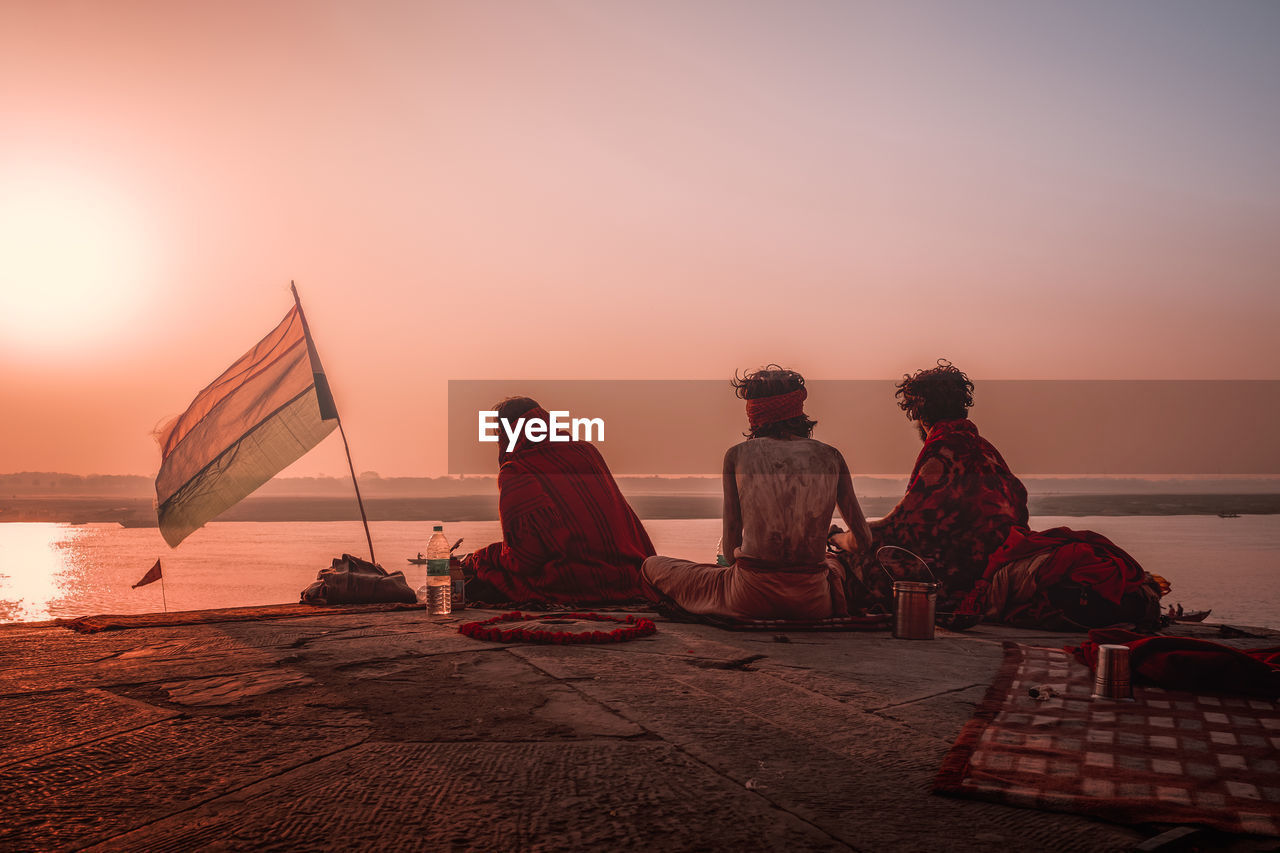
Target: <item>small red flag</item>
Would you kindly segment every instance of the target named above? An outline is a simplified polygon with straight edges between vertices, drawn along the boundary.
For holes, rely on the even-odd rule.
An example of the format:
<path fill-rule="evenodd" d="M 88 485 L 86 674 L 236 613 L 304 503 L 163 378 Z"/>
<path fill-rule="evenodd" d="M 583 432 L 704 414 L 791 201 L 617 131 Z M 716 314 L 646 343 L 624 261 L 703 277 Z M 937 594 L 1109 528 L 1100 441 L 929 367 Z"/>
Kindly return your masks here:
<path fill-rule="evenodd" d="M 131 588 L 135 588 L 160 580 L 162 576 L 161 563 L 159 558 L 154 565 L 137 583 L 133 584 Z"/>

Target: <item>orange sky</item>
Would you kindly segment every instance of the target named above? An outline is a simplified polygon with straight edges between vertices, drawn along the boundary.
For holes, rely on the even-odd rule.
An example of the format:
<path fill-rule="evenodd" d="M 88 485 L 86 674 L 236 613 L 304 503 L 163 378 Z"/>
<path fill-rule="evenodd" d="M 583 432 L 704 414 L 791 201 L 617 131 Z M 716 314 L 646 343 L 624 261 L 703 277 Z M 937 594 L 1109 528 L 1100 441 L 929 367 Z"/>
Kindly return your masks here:
<path fill-rule="evenodd" d="M 1266 2 L 893 3 L 635 2 L 107 3 L 7 0 L 0 12 L 0 469 L 154 474 L 160 460 L 150 432 L 282 318 L 297 280 L 361 469 L 396 475 L 444 474 L 444 385 L 449 378 L 715 378 L 774 360 L 818 378 L 890 378 L 946 355 L 977 378 L 1275 378 L 1280 301 L 1280 7 Z M 291 474 L 342 474 L 341 447 L 333 437 L 291 469 Z"/>

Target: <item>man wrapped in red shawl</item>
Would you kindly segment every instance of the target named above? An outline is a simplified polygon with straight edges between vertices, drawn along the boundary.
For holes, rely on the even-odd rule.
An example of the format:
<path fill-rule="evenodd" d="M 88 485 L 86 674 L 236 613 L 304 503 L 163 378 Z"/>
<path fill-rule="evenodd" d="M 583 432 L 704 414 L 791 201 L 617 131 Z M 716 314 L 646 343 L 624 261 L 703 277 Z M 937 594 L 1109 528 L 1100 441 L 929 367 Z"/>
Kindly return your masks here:
<path fill-rule="evenodd" d="M 850 565 L 851 601 L 891 610 L 891 582 L 874 557 L 875 549 L 889 544 L 908 549 L 925 559 L 940 582 L 938 612 L 959 614 L 964 620 L 983 618 L 1027 627 L 1074 629 L 1126 622 L 1149 623 L 1153 606 L 1158 613 L 1159 589 L 1134 559 L 1109 540 L 1093 532 L 1059 528 L 1037 533 L 1028 529 L 1027 491 L 994 447 L 982 437 L 966 415 L 973 402 L 973 382 L 952 364 L 940 360 L 938 366 L 904 377 L 897 390 L 898 404 L 916 425 L 924 443 L 902 501 L 884 518 L 870 524 L 874 543 L 870 551 L 843 557 Z M 831 538 L 838 547 L 849 547 L 847 534 L 836 534 Z"/>
<path fill-rule="evenodd" d="M 952 611 L 983 576 L 990 558 L 1015 527 L 1026 529 L 1028 522 L 1027 491 L 993 445 L 981 437 L 966 412 L 972 405 L 973 383 L 960 370 L 942 360 L 937 367 L 908 376 L 897 386 L 898 405 L 916 425 L 924 445 L 917 459 L 904 497 L 886 517 L 870 523 L 873 547 L 859 555 L 848 545 L 846 533 L 832 536 L 834 543 L 850 551 L 851 604 L 860 600 L 867 606 L 892 610 L 891 581 L 875 559 L 875 550 L 887 544 L 908 549 L 924 559 L 940 582 L 938 611 Z"/>
<path fill-rule="evenodd" d="M 645 528 L 620 491 L 601 454 L 589 441 L 530 442 L 523 434 L 509 453 L 499 441 L 499 510 L 503 539 L 462 559 L 469 601 L 504 603 L 616 604 L 643 600 L 639 571 L 643 559 L 655 553 Z M 499 419 L 514 425 L 520 417 L 550 421 L 549 413 L 530 398 L 513 397 L 495 406 Z"/>

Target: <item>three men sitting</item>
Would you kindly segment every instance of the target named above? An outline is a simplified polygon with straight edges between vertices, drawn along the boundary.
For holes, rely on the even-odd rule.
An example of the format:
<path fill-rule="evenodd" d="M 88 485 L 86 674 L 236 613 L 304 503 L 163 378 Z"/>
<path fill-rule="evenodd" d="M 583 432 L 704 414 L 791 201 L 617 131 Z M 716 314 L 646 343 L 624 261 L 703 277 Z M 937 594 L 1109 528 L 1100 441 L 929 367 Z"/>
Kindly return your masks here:
<path fill-rule="evenodd" d="M 891 579 L 877 562 L 876 551 L 887 544 L 904 548 L 923 558 L 939 581 L 938 612 L 1046 627 L 1080 627 L 1143 620 L 1159 611 L 1159 588 L 1131 557 L 1099 534 L 1060 528 L 1040 533 L 1030 531 L 1026 488 L 967 416 L 973 401 L 973 382 L 950 362 L 903 377 L 896 390 L 899 406 L 916 425 L 923 443 L 903 498 L 887 516 L 868 525 L 855 495 L 848 466 L 838 449 L 811 438 L 816 422 L 804 414 L 807 391 L 801 374 L 773 365 L 732 381 L 737 395 L 746 402 L 747 439 L 726 451 L 723 468 L 722 565 L 654 555 L 653 545 L 595 447 L 586 442 L 531 443 L 523 436 L 511 451 L 499 450 L 500 515 L 504 540 L 465 557 L 469 599 L 482 602 L 631 603 L 643 597 L 677 612 L 733 620 L 779 619 L 813 621 L 859 612 L 892 611 Z M 499 419 L 549 416 L 534 400 L 515 396 L 498 405 Z M 827 532 L 836 510 L 851 530 Z"/>

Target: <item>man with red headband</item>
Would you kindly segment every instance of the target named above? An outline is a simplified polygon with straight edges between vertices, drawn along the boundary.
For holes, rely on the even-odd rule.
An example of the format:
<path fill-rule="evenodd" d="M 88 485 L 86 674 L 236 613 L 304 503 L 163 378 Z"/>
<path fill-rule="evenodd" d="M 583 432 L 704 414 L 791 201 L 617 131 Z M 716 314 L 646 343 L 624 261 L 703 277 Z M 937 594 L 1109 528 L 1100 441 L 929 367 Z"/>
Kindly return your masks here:
<path fill-rule="evenodd" d="M 738 396 L 745 400 L 750 427 L 748 440 L 729 448 L 724 460 L 723 489 L 722 551 L 728 565 L 703 564 L 663 556 L 649 557 L 641 568 L 646 591 L 655 602 L 688 614 L 741 620 L 762 619 L 814 620 L 847 615 L 843 566 L 826 554 L 827 535 L 836 507 L 858 541 L 869 546 L 871 535 L 855 495 L 848 466 L 838 450 L 810 437 L 816 422 L 806 416 L 802 407 L 807 395 L 801 374 L 772 365 L 733 382 Z"/>
<path fill-rule="evenodd" d="M 509 453 L 499 441 L 499 510 L 503 539 L 463 558 L 468 600 L 489 603 L 617 604 L 643 601 L 639 571 L 642 561 L 655 552 L 644 527 L 620 491 L 599 451 L 587 441 L 532 442 L 523 434 Z M 499 419 L 513 423 L 522 418 L 551 422 L 549 413 L 528 397 L 512 397 L 495 406 Z"/>

